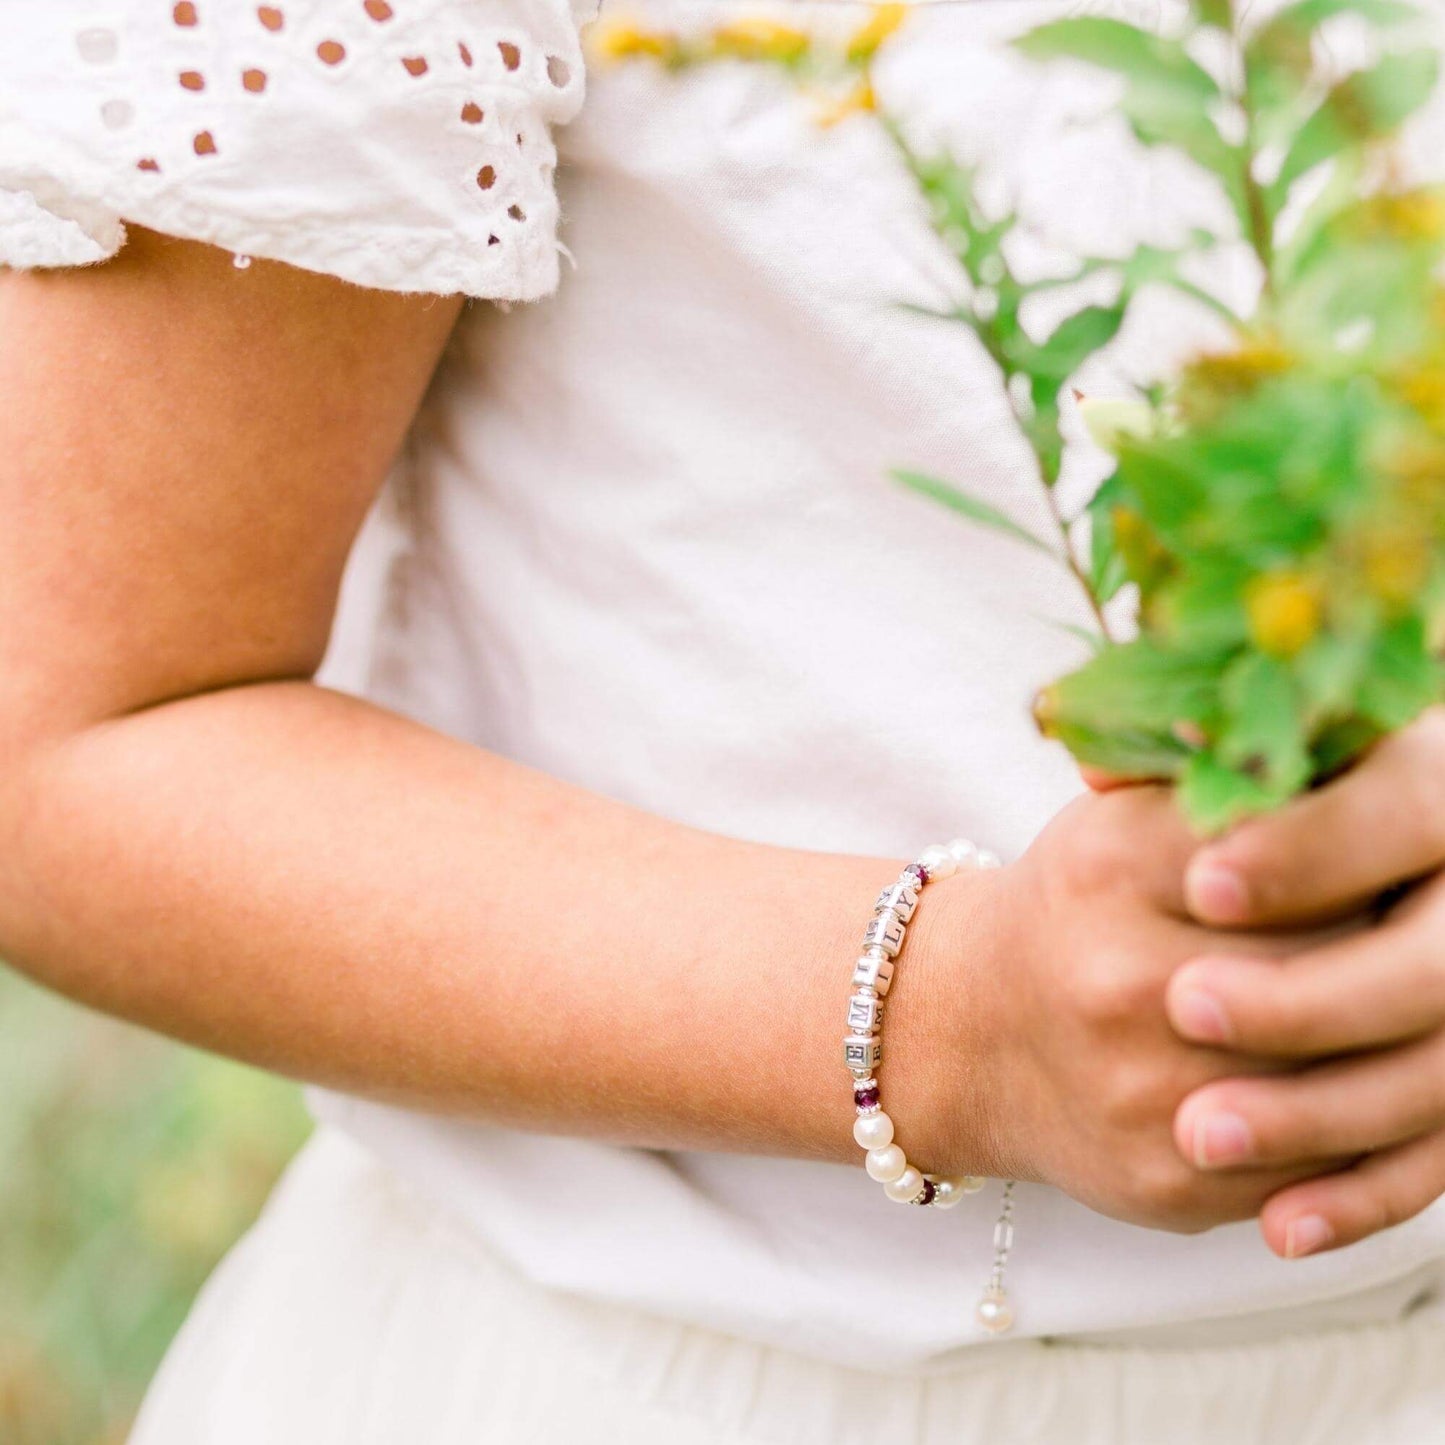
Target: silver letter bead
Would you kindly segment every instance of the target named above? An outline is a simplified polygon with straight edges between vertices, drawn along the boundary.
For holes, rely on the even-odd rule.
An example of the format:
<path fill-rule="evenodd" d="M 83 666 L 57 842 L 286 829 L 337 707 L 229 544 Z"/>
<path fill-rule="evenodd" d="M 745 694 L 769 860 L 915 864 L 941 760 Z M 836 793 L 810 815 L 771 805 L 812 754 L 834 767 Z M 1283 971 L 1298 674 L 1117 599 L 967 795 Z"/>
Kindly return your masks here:
<path fill-rule="evenodd" d="M 867 1036 L 850 1034 L 844 1038 L 845 1065 L 851 1070 L 864 1069 L 872 1070 L 881 1063 L 882 1052 L 881 1041 L 877 1036 Z"/>
<path fill-rule="evenodd" d="M 875 902 L 875 912 L 880 913 L 889 911 L 897 915 L 900 921 L 905 925 L 911 921 L 918 902 L 917 890 L 909 884 L 900 881 L 883 889 Z"/>
<path fill-rule="evenodd" d="M 865 931 L 864 942 L 865 948 L 880 948 L 890 957 L 896 957 L 901 949 L 905 935 L 905 927 L 896 914 L 886 911 L 877 915 L 869 923 Z"/>
<path fill-rule="evenodd" d="M 874 949 L 861 956 L 857 961 L 852 979 L 854 986 L 874 988 L 881 997 L 887 995 L 895 970 L 895 964 L 880 950 Z"/>
<path fill-rule="evenodd" d="M 883 1006 L 879 998 L 874 994 L 860 992 L 852 995 L 850 999 L 847 1017 L 847 1025 L 849 1029 L 862 1033 L 871 1033 L 881 1026 L 883 1014 Z"/>

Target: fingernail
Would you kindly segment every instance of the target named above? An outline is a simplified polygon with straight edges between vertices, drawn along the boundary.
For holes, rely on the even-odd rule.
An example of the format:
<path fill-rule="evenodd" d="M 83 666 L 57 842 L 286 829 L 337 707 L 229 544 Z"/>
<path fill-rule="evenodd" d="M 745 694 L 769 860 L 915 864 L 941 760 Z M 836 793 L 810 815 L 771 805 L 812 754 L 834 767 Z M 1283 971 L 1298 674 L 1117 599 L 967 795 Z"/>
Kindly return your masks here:
<path fill-rule="evenodd" d="M 1253 1152 L 1253 1137 L 1249 1126 L 1242 1117 L 1231 1113 L 1220 1112 L 1201 1116 L 1194 1125 L 1193 1138 L 1193 1150 L 1196 1165 L 1202 1168 L 1223 1163 L 1237 1162 L 1246 1158 Z"/>
<path fill-rule="evenodd" d="M 1227 1043 L 1233 1036 L 1232 1024 L 1223 1006 L 1212 994 L 1196 989 L 1189 989 L 1180 993 L 1172 1005 L 1175 1021 L 1181 1032 L 1195 1040 L 1214 1043 Z"/>
<path fill-rule="evenodd" d="M 1243 922 L 1249 916 L 1249 897 L 1245 881 L 1234 868 L 1217 861 L 1202 859 L 1188 867 L 1186 878 L 1186 900 L 1191 911 L 1201 918 L 1219 922 Z"/>
<path fill-rule="evenodd" d="M 1285 1252 L 1287 1258 L 1296 1258 L 1316 1250 L 1334 1238 L 1334 1230 L 1327 1220 L 1315 1213 L 1297 1218 L 1287 1226 L 1285 1238 Z"/>

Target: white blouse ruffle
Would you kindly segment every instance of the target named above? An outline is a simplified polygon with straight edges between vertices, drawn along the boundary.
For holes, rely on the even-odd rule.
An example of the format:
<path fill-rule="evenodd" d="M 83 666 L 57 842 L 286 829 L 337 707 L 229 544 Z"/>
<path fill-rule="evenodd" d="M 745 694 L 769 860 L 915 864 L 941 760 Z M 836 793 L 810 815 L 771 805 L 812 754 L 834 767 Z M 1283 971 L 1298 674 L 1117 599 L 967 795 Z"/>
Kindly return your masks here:
<path fill-rule="evenodd" d="M 77 266 L 107 259 L 124 245 L 126 222 L 331 274 L 371 288 L 521 300 L 537 298 L 556 287 L 559 252 L 551 127 L 570 120 L 581 104 L 584 80 L 578 29 L 591 0 L 279 0 L 273 6 L 222 0 L 110 0 L 60 5 L 51 0 L 8 0 L 0 49 L 0 264 L 20 268 Z"/>

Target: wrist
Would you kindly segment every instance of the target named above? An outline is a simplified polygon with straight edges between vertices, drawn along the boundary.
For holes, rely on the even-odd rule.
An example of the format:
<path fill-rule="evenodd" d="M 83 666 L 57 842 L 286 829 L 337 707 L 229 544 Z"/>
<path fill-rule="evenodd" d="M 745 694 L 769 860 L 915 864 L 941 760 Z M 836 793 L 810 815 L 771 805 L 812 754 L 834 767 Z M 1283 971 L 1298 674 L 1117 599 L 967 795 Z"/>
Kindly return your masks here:
<path fill-rule="evenodd" d="M 920 898 L 887 1000 L 887 1051 L 880 1075 L 887 1109 L 910 1158 L 923 1173 L 1004 1177 L 1003 1151 L 989 1104 L 996 1096 L 999 1079 L 990 1020 L 997 1015 L 991 1000 L 999 973 L 996 969 L 1000 871 L 967 869 L 931 884 Z"/>
<path fill-rule="evenodd" d="M 993 1053 L 980 1047 L 988 1032 L 972 1020 L 982 1012 L 959 983 L 986 976 L 978 969 L 958 966 L 986 935 L 983 924 L 998 914 L 986 905 L 996 891 L 987 882 L 1000 865 L 997 857 L 961 839 L 925 849 L 918 861 L 901 867 L 897 880 L 878 895 L 853 976 L 843 1059 L 854 1080 L 855 1140 L 865 1151 L 866 1171 L 897 1204 L 951 1209 L 989 1184 L 984 1161 L 996 1154 L 978 1081 L 989 1075 Z M 994 1261 L 976 1310 L 977 1323 L 994 1335 L 1011 1329 L 1015 1317 L 1004 1286 L 1004 1272 L 1014 1239 L 1014 1179 L 1007 1179 L 993 1233 Z M 882 1004 L 897 988 L 899 1005 L 887 1010 L 906 1054 L 912 1045 L 911 1069 L 901 1070 L 888 1088 L 888 1107 L 907 1111 L 910 1097 L 923 1102 L 903 1144 L 896 1137 L 895 1117 L 883 1107 Z M 900 988 L 899 965 L 926 891 L 934 895 L 929 926 L 917 928 L 903 977 L 916 976 L 914 988 Z"/>

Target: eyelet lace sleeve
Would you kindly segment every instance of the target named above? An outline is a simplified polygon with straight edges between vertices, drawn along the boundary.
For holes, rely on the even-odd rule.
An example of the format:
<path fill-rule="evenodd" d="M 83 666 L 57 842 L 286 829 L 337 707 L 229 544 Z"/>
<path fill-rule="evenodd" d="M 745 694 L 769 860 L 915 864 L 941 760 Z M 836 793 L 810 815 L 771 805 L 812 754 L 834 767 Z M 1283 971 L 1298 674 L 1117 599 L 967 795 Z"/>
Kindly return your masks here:
<path fill-rule="evenodd" d="M 520 300 L 547 294 L 557 283 L 558 251 L 552 127 L 570 120 L 581 103 L 584 71 L 577 30 L 594 0 L 223 0 L 94 0 L 79 6 L 47 0 L 10 0 L 0 11 L 0 264 L 18 268 L 71 266 L 104 260 L 123 246 L 126 222 L 339 276 L 367 287 Z"/>

